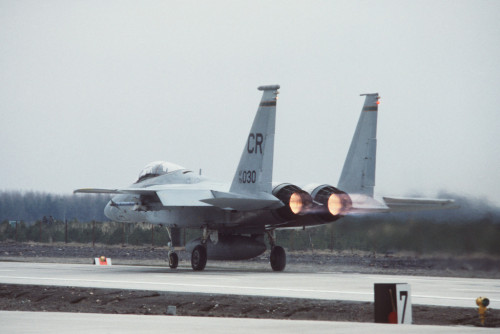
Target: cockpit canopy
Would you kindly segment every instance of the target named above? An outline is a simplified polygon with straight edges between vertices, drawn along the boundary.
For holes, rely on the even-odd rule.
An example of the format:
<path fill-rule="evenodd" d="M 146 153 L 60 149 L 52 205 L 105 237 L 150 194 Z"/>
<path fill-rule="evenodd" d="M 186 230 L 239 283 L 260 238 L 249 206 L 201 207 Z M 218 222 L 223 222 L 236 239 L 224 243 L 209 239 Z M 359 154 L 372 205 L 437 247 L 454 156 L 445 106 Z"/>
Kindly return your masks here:
<path fill-rule="evenodd" d="M 185 168 L 176 164 L 168 162 L 162 161 L 156 161 L 148 164 L 143 168 L 139 175 L 137 182 L 139 182 L 145 179 L 158 176 L 165 174 L 170 173 L 174 171 L 183 169 Z"/>

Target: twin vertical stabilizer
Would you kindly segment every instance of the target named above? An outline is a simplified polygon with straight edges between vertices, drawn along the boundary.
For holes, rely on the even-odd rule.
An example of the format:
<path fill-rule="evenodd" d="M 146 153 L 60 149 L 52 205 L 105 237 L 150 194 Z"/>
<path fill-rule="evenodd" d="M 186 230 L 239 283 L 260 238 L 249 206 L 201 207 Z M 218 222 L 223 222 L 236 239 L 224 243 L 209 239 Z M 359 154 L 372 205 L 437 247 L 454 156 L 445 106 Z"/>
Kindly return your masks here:
<path fill-rule="evenodd" d="M 230 188 L 230 192 L 243 194 L 272 193 L 272 180 L 276 113 L 276 105 L 279 85 L 259 87 L 263 94 L 252 126 L 243 150 L 237 170 Z M 375 182 L 377 117 L 379 100 L 379 93 L 361 94 L 366 97 L 363 107 L 347 156 L 338 185 L 338 188 L 350 194 L 360 194 L 373 197 Z"/>
<path fill-rule="evenodd" d="M 361 194 L 373 197 L 375 182 L 376 150 L 376 140 L 377 120 L 379 97 L 378 93 L 360 95 L 365 97 L 365 101 L 343 168 L 340 179 L 337 187 L 350 194 Z"/>

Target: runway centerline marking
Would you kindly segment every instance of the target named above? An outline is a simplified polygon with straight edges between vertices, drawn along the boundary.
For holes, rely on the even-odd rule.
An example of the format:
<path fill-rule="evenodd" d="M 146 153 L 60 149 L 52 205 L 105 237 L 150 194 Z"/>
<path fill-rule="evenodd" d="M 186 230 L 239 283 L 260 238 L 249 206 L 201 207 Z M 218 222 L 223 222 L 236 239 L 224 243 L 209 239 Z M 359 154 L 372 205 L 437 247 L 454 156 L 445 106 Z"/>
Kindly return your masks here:
<path fill-rule="evenodd" d="M 298 289 L 287 288 L 265 287 L 234 286 L 228 285 L 199 284 L 175 283 L 158 282 L 130 281 L 123 280 L 119 281 L 111 280 L 89 280 L 85 279 L 63 278 L 35 277 L 37 278 L 20 276 L 0 276 L 0 278 L 22 279 L 33 280 L 60 281 L 74 281 L 90 283 L 105 283 L 114 284 L 118 283 L 133 284 L 146 284 L 155 285 L 172 286 L 183 287 L 181 286 L 204 288 L 215 288 L 226 289 L 230 288 L 235 289 L 258 290 L 264 290 L 298 292 L 332 293 L 343 294 L 372 295 L 373 293 L 327 290 Z"/>

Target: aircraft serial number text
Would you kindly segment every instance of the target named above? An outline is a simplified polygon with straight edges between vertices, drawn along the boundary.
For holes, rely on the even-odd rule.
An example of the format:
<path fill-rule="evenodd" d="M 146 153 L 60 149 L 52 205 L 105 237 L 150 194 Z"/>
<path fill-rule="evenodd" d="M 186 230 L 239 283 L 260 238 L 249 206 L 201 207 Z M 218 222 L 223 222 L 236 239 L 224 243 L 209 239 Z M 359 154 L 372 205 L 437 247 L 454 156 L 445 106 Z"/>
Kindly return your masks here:
<path fill-rule="evenodd" d="M 256 171 L 254 170 L 252 171 L 250 170 L 246 171 L 239 171 L 239 183 L 255 183 L 256 181 Z"/>

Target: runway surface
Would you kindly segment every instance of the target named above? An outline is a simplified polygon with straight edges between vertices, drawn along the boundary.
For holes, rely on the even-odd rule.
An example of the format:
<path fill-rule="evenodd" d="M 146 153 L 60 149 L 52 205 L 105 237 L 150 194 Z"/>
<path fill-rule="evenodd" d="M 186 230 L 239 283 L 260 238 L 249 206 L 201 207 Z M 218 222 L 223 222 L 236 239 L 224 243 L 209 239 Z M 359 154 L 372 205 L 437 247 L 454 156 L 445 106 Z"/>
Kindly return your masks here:
<path fill-rule="evenodd" d="M 254 319 L 191 317 L 158 316 L 119 315 L 72 313 L 28 312 L 0 311 L 0 323 L 2 323 L 2 332 L 19 334 L 23 333 L 64 333 L 81 334 L 119 333 L 123 334 L 134 333 L 147 333 L 160 332 L 189 334 L 208 333 L 236 333 L 243 334 L 266 333 L 285 333 L 289 334 L 316 333 L 358 334 L 371 333 L 381 333 L 385 334 L 398 333 L 448 333 L 452 331 L 456 333 L 475 333 L 479 331 L 487 333 L 498 332 L 495 328 L 464 327 L 399 325 L 341 322 Z"/>
<path fill-rule="evenodd" d="M 330 272 L 301 273 L 287 272 L 278 273 L 269 271 L 262 272 L 221 269 L 211 267 L 202 272 L 194 272 L 186 267 L 175 270 L 163 267 L 143 266 L 104 266 L 44 263 L 0 262 L 0 283 L 66 286 L 129 289 L 201 293 L 213 293 L 243 295 L 286 297 L 337 300 L 364 301 L 373 302 L 373 283 L 408 283 L 411 287 L 411 296 L 413 304 L 465 307 L 476 307 L 475 299 L 480 296 L 489 297 L 491 308 L 500 308 L 500 280 L 486 279 L 427 277 L 415 276 L 367 275 Z"/>

